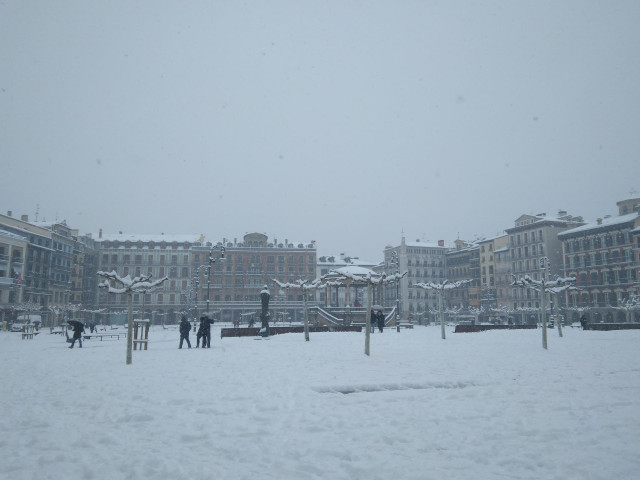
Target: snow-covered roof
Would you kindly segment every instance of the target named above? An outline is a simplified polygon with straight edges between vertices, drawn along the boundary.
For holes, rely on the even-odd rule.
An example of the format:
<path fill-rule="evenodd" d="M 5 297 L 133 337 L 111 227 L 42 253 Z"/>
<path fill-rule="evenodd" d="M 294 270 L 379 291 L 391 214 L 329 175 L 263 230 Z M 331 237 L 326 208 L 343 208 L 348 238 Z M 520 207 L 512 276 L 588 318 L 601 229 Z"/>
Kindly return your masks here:
<path fill-rule="evenodd" d="M 91 235 L 97 242 L 112 241 L 117 241 L 122 242 L 129 241 L 133 243 L 141 241 L 142 242 L 150 242 L 152 241 L 156 243 L 165 242 L 169 244 L 175 242 L 180 243 L 191 242 L 189 243 L 201 242 L 204 240 L 204 236 L 199 234 L 127 234 L 123 233 L 111 234 L 105 234 L 103 233 L 101 237 L 98 235 Z"/>
<path fill-rule="evenodd" d="M 351 265 L 352 266 L 347 266 L 339 268 L 334 271 L 341 274 L 360 275 L 365 275 L 369 274 L 373 275 L 377 275 L 373 270 L 359 266 Z"/>
<path fill-rule="evenodd" d="M 591 230 L 606 229 L 610 227 L 634 221 L 636 219 L 640 218 L 637 212 L 625 215 L 614 216 L 593 222 L 571 229 L 559 233 L 557 237 L 569 236 L 578 233 L 583 233 Z"/>
<path fill-rule="evenodd" d="M 346 256 L 342 255 L 324 255 L 318 256 L 317 263 L 322 266 L 329 266 L 333 267 L 350 266 L 352 265 L 357 266 L 374 266 L 380 263 L 379 261 L 377 262 L 364 261 L 357 257 L 352 257 Z"/>
<path fill-rule="evenodd" d="M 438 242 L 426 241 L 417 241 L 413 242 L 405 242 L 405 245 L 408 247 L 435 248 L 448 249 L 455 248 L 453 247 L 455 246 L 443 244 L 445 245 L 439 245 Z"/>
<path fill-rule="evenodd" d="M 0 230 L 0 235 L 4 236 L 4 237 L 22 241 L 27 241 L 27 237 L 24 235 L 17 234 L 12 232 L 1 229 Z"/>

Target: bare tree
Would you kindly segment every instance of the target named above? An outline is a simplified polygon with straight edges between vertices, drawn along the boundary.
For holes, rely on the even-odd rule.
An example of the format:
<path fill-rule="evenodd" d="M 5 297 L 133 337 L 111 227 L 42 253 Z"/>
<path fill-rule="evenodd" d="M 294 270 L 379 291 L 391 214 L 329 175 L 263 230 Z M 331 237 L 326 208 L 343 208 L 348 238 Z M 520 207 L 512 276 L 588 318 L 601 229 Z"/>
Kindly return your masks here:
<path fill-rule="evenodd" d="M 537 280 L 527 276 L 518 280 L 514 280 L 510 285 L 517 287 L 530 289 L 539 292 L 541 300 L 542 336 L 542 344 L 544 349 L 548 349 L 547 338 L 546 305 L 546 297 L 547 293 L 552 294 L 557 294 L 568 289 L 575 288 L 571 283 L 575 282 L 575 277 L 556 278 L 556 280 L 550 281 L 545 279 Z"/>
<path fill-rule="evenodd" d="M 375 285 L 385 285 L 397 282 L 409 272 L 405 272 L 388 275 L 384 271 L 381 275 L 371 271 L 363 274 L 348 272 L 337 272 L 333 271 L 322 277 L 323 281 L 328 285 L 339 284 L 348 279 L 360 283 L 367 285 L 368 299 L 366 318 L 365 347 L 365 355 L 370 356 L 370 332 L 372 303 L 372 287 Z"/>
<path fill-rule="evenodd" d="M 133 342 L 132 338 L 133 322 L 132 297 L 134 293 L 147 292 L 156 287 L 162 285 L 168 278 L 167 276 L 151 282 L 151 275 L 142 275 L 133 279 L 128 275 L 124 277 L 120 277 L 115 271 L 109 272 L 98 271 L 97 275 L 106 279 L 98 286 L 107 289 L 108 293 L 119 294 L 126 294 L 128 305 L 128 324 L 127 343 L 126 364 L 132 364 L 132 346 Z M 120 287 L 114 286 L 111 282 L 120 285 Z"/>
<path fill-rule="evenodd" d="M 430 282 L 414 284 L 414 287 L 421 288 L 425 290 L 431 290 L 435 291 L 438 297 L 439 305 L 439 310 L 441 329 L 441 333 L 442 339 L 446 339 L 444 320 L 444 297 L 447 290 L 455 289 L 473 281 L 469 279 L 467 280 L 462 280 L 451 282 L 449 280 L 445 280 L 441 283 L 436 283 Z"/>
<path fill-rule="evenodd" d="M 289 289 L 289 288 L 299 290 L 302 292 L 304 305 L 304 327 L 305 341 L 309 341 L 308 311 L 307 302 L 308 291 L 314 291 L 320 288 L 324 288 L 328 285 L 322 283 L 320 279 L 316 279 L 312 281 L 305 279 L 300 279 L 293 283 L 284 283 L 274 279 L 273 281 L 282 288 Z"/>

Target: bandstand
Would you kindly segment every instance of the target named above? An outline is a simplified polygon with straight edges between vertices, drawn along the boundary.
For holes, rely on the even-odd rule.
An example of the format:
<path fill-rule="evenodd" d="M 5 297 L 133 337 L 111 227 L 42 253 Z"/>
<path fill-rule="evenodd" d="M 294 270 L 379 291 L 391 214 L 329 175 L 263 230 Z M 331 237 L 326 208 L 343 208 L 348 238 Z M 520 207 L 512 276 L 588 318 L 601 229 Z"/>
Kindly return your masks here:
<path fill-rule="evenodd" d="M 343 319 L 343 323 L 347 325 L 353 323 L 364 323 L 366 319 L 367 306 L 369 303 L 367 282 L 362 279 L 369 278 L 380 278 L 380 274 L 370 269 L 358 266 L 346 266 L 329 272 L 321 278 L 327 283 L 323 309 L 335 317 Z M 382 304 L 383 296 L 383 287 L 382 283 L 371 289 L 371 304 Z"/>

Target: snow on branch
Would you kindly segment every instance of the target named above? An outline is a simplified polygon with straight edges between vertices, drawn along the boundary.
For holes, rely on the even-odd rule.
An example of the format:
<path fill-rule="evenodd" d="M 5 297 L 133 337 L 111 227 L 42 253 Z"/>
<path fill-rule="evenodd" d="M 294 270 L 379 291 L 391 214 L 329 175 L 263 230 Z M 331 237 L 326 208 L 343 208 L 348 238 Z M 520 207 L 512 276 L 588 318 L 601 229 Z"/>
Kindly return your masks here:
<path fill-rule="evenodd" d="M 532 278 L 528 275 L 524 275 L 526 276 L 517 280 L 514 275 L 514 280 L 511 284 L 511 286 L 523 288 L 528 288 L 539 291 L 545 290 L 551 293 L 558 293 L 570 289 L 578 289 L 571 284 L 576 281 L 575 277 L 557 277 L 556 280 L 551 281 L 543 280 L 537 280 Z"/>
<path fill-rule="evenodd" d="M 402 273 L 397 273 L 389 275 L 384 272 L 381 275 L 371 271 L 364 273 L 357 273 L 346 271 L 332 271 L 322 277 L 321 279 L 323 283 L 329 286 L 335 286 L 342 285 L 344 281 L 349 280 L 353 282 L 374 285 L 394 283 L 398 281 L 409 272 L 405 271 Z"/>
<path fill-rule="evenodd" d="M 308 279 L 300 279 L 293 283 L 287 283 L 281 282 L 276 279 L 272 279 L 279 287 L 287 289 L 290 288 L 304 290 L 309 290 L 321 288 L 325 288 L 327 285 L 323 283 L 320 279 L 316 279 L 310 282 Z"/>
<path fill-rule="evenodd" d="M 471 278 L 466 280 L 462 280 L 451 282 L 449 280 L 445 280 L 441 283 L 428 282 L 424 283 L 417 283 L 412 286 L 420 288 L 427 290 L 434 290 L 441 291 L 458 288 L 464 285 L 473 281 Z"/>
<path fill-rule="evenodd" d="M 151 282 L 151 275 L 142 275 L 132 278 L 128 275 L 121 277 L 114 271 L 109 272 L 99 271 L 97 275 L 106 279 L 98 285 L 101 288 L 106 288 L 109 293 L 119 294 L 126 293 L 137 293 L 141 292 L 145 293 L 161 285 L 169 278 L 167 276 Z M 111 282 L 122 285 L 120 288 L 113 286 Z"/>

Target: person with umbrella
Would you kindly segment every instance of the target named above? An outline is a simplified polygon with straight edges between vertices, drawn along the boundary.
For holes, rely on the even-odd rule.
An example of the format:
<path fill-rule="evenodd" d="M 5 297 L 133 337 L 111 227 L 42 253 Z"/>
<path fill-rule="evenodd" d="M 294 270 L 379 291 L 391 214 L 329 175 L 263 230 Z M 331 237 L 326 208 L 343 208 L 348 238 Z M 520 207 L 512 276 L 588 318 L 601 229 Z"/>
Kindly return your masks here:
<path fill-rule="evenodd" d="M 82 348 L 82 334 L 84 331 L 84 327 L 83 323 L 77 320 L 72 320 L 67 323 L 72 326 L 74 331 L 72 339 L 69 348 L 73 348 L 76 340 L 78 340 L 79 344 L 79 348 Z"/>

